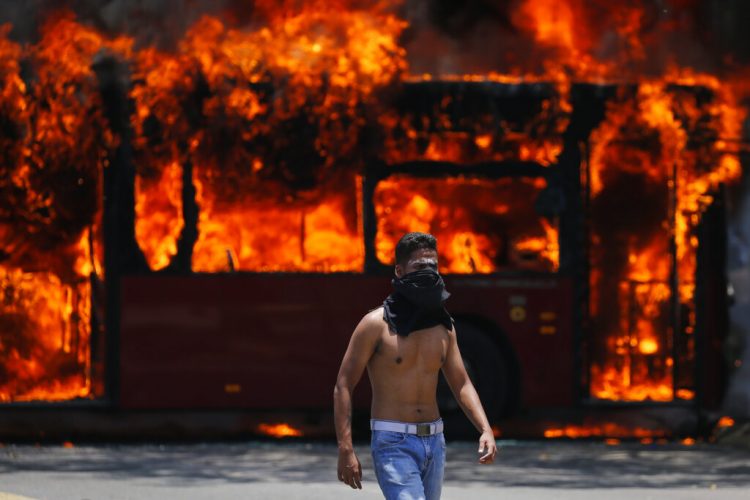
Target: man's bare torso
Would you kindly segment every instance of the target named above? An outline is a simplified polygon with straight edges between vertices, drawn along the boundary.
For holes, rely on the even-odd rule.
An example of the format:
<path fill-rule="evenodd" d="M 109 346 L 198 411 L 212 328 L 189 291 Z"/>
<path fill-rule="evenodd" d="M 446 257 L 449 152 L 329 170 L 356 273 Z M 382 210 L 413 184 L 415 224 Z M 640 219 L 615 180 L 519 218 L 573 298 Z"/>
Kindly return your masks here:
<path fill-rule="evenodd" d="M 409 422 L 423 422 L 435 420 L 440 417 L 436 399 L 436 391 L 439 372 L 445 361 L 450 340 L 448 331 L 441 325 L 412 332 L 406 337 L 399 336 L 389 330 L 386 322 L 382 320 L 383 309 L 379 308 L 369 313 L 381 318 L 382 328 L 376 348 L 367 365 L 373 395 L 371 413 L 372 418 L 394 420 Z"/>

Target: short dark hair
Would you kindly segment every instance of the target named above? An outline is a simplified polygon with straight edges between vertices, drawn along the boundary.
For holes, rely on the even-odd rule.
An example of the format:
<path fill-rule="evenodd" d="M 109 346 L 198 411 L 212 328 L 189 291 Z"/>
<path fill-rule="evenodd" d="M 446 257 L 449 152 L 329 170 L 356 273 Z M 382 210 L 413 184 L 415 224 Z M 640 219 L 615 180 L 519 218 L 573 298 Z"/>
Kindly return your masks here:
<path fill-rule="evenodd" d="M 415 232 L 410 232 L 402 236 L 398 242 L 395 249 L 395 258 L 396 264 L 406 265 L 412 253 L 417 250 L 428 249 L 437 251 L 437 241 L 435 237 L 429 233 Z"/>

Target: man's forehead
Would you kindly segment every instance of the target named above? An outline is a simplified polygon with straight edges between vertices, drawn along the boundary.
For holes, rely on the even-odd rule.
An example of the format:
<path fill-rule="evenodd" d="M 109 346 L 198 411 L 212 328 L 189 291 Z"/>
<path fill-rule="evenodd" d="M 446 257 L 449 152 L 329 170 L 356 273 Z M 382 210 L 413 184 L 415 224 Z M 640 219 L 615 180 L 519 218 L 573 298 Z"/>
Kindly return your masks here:
<path fill-rule="evenodd" d="M 437 262 L 438 255 L 436 251 L 431 249 L 420 249 L 415 251 L 410 255 L 409 262 L 412 263 L 417 263 L 426 262 L 430 263 Z"/>

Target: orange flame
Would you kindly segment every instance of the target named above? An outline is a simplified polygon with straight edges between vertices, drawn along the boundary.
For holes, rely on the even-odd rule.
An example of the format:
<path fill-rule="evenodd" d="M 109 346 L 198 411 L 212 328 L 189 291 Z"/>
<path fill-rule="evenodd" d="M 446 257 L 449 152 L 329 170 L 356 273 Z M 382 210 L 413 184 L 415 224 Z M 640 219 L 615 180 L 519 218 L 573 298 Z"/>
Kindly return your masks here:
<path fill-rule="evenodd" d="M 637 427 L 633 428 L 609 422 L 611 423 L 584 425 L 569 425 L 562 427 L 553 427 L 544 431 L 544 437 L 552 439 L 559 438 L 579 439 L 584 438 L 605 438 L 613 440 L 627 438 L 651 439 L 665 436 L 664 431 Z"/>
<path fill-rule="evenodd" d="M 91 380 L 95 370 L 91 357 L 91 273 L 101 274 L 101 174 L 106 164 L 106 156 L 116 144 L 116 139 L 107 128 L 91 63 L 95 54 L 104 49 L 125 55 L 130 51 L 130 40 L 123 38 L 108 40 L 95 31 L 77 24 L 69 14 L 54 16 L 43 26 L 39 42 L 23 50 L 6 39 L 7 28 L 0 33 L 0 67 L 2 71 L 2 112 L 7 114 L 18 132 L 15 143 L 2 153 L 11 157 L 5 165 L 11 197 L 3 199 L 15 217 L 0 224 L 0 246 L 7 257 L 0 266 L 0 286 L 4 298 L 0 307 L 0 321 L 4 327 L 0 362 L 4 375 L 0 383 L 0 401 L 59 400 L 100 395 L 101 380 Z M 35 73 L 34 84 L 28 87 L 19 77 L 17 60 L 27 56 Z"/>
<path fill-rule="evenodd" d="M 50 17 L 37 43 L 24 48 L 8 39 L 9 26 L 0 29 L 0 114 L 12 132 L 0 138 L 2 208 L 18 220 L 0 225 L 2 303 L 0 317 L 15 340 L 3 340 L 2 367 L 11 382 L 0 381 L 0 400 L 63 399 L 96 395 L 91 356 L 91 281 L 102 275 L 101 174 L 117 141 L 108 128 L 91 65 L 102 49 L 131 62 L 136 190 L 136 239 L 152 270 L 164 269 L 175 259 L 184 230 L 183 213 L 194 209 L 199 233 L 192 247 L 192 271 L 362 271 L 364 264 L 360 178 L 364 132 L 375 126 L 383 142 L 379 158 L 390 164 L 426 160 L 465 163 L 518 160 L 554 166 L 563 148 L 562 135 L 571 119 L 571 82 L 619 82 L 633 75 L 637 90 L 621 89 L 587 145 L 591 201 L 595 207 L 592 234 L 591 315 L 596 328 L 590 394 L 603 399 L 663 401 L 694 398 L 692 385 L 674 377 L 674 365 L 694 362 L 696 228 L 718 185 L 739 179 L 741 163 L 729 144 L 740 137 L 744 114 L 732 86 L 715 77 L 675 66 L 662 75 L 639 75 L 637 63 L 647 61 L 642 36 L 646 14 L 639 5 L 611 5 L 605 17 L 619 39 L 615 52 L 629 63 L 595 55 L 603 31 L 591 8 L 581 0 L 520 0 L 509 18 L 515 29 L 534 40 L 539 72 L 520 67 L 508 72 L 408 75 L 407 52 L 398 42 L 407 25 L 381 2 L 367 11 L 348 2 L 258 2 L 249 29 L 230 29 L 218 18 L 204 17 L 189 29 L 173 54 L 147 47 L 136 50 L 128 37 L 109 38 L 62 13 Z M 529 204 L 546 185 L 543 180 L 419 179 L 393 175 L 377 184 L 374 201 L 377 218 L 376 257 L 389 265 L 398 235 L 409 230 L 432 231 L 441 242 L 441 268 L 451 273 L 485 273 L 523 269 L 552 272 L 559 268 L 558 222 L 540 217 Z M 429 117 L 399 113 L 380 104 L 399 84 L 439 80 L 477 83 L 552 82 L 556 91 L 523 127 L 481 115 L 455 128 L 452 97 L 443 99 Z M 638 193 L 639 202 L 651 203 L 648 220 L 614 220 L 609 209 L 622 193 Z M 669 331 L 673 307 L 683 313 L 683 331 Z M 19 60 L 28 59 L 35 78 L 22 79 Z M 718 137 L 695 147 L 692 136 Z M 679 339 L 686 345 L 676 354 L 668 349 Z M 695 90 L 708 90 L 711 99 L 697 99 Z"/>
<path fill-rule="evenodd" d="M 557 229 L 534 212 L 527 201 L 536 197 L 547 183 L 523 178 L 517 179 L 504 178 L 496 180 L 451 178 L 441 179 L 417 179 L 395 175 L 377 184 L 374 197 L 375 209 L 378 221 L 378 231 L 376 237 L 376 250 L 378 258 L 383 264 L 392 264 L 396 242 L 402 234 L 412 231 L 430 232 L 438 239 L 439 263 L 444 270 L 451 273 L 489 273 L 505 269 L 519 269 L 554 270 L 559 264 L 559 253 L 557 249 Z M 502 234 L 484 228 L 504 228 Z"/>
<path fill-rule="evenodd" d="M 675 398 L 692 400 L 695 391 L 688 387 L 673 387 L 687 382 L 673 380 L 674 360 L 667 348 L 681 335 L 690 336 L 694 329 L 694 303 L 697 239 L 694 233 L 701 214 L 712 200 L 710 192 L 721 183 L 731 182 L 739 178 L 740 171 L 737 156 L 724 154 L 721 140 L 700 147 L 688 146 L 688 132 L 699 123 L 699 118 L 708 119 L 713 130 L 728 137 L 738 137 L 738 107 L 734 96 L 710 77 L 690 75 L 691 79 L 676 71 L 660 82 L 643 82 L 636 97 L 611 105 L 605 120 L 592 136 L 591 165 L 591 194 L 595 204 L 627 194 L 622 190 L 642 189 L 639 198 L 641 204 L 662 200 L 660 208 L 655 205 L 649 220 L 645 220 L 637 209 L 623 219 L 639 220 L 638 229 L 624 245 L 628 248 L 627 261 L 618 256 L 624 243 L 616 241 L 616 228 L 603 217 L 600 233 L 593 238 L 600 265 L 611 265 L 620 259 L 619 269 L 607 274 L 620 273 L 621 281 L 617 284 L 610 278 L 606 282 L 598 271 L 592 274 L 592 313 L 594 317 L 611 313 L 599 311 L 601 295 L 618 286 L 619 324 L 606 326 L 606 353 L 592 367 L 591 393 L 598 398 L 609 399 L 670 401 Z M 671 331 L 669 326 L 672 295 L 670 284 L 672 273 L 676 273 L 678 301 L 687 321 L 684 330 Z M 715 94 L 715 103 L 702 105 L 691 92 L 668 87 L 668 83 L 694 84 L 699 81 Z M 680 354 L 680 364 L 691 363 L 694 355 L 694 344 L 688 340 Z M 669 237 L 674 238 L 676 269 L 671 269 Z M 675 200 L 672 209 L 666 204 L 671 195 Z"/>
<path fill-rule="evenodd" d="M 257 141 L 287 141 L 283 127 L 303 112 L 317 121 L 318 135 L 314 146 L 323 163 L 321 174 L 333 168 L 337 159 L 356 147 L 357 130 L 364 124 L 359 105 L 378 89 L 389 84 L 404 70 L 403 51 L 394 40 L 406 24 L 390 15 L 373 16 L 363 11 L 313 10 L 272 18 L 267 26 L 253 32 L 228 31 L 217 18 L 203 18 L 188 33 L 176 58 L 150 53 L 143 60 L 141 73 L 149 76 L 133 89 L 134 98 L 141 101 L 136 126 L 142 144 L 147 144 L 144 123 L 154 118 L 165 125 L 168 133 L 161 138 L 165 159 L 153 167 L 157 169 L 193 157 L 193 176 L 199 208 L 199 237 L 193 253 L 193 270 L 215 272 L 232 266 L 239 270 L 284 270 L 347 271 L 363 269 L 363 243 L 357 227 L 358 210 L 354 189 L 334 200 L 323 191 L 301 198 L 277 183 L 278 191 L 268 190 L 273 176 L 291 176 L 271 160 L 249 152 L 245 145 Z M 138 239 L 153 268 L 165 265 L 173 255 L 180 227 L 153 222 L 142 223 Z M 179 100 L 185 96 L 191 70 L 199 72 L 206 80 L 213 95 L 202 104 L 209 127 L 200 131 L 187 131 Z M 140 199 L 147 196 L 163 200 L 164 194 L 156 190 L 151 196 L 145 191 L 139 195 L 139 219 L 152 218 L 152 204 Z M 176 184 L 166 197 L 171 201 L 158 212 L 170 215 L 180 212 L 179 191 Z M 284 90 L 276 96 L 272 114 L 261 87 L 267 83 Z M 211 130 L 241 130 L 235 143 L 227 143 L 228 134 L 214 136 L 207 132 Z M 241 194 L 237 192 L 236 178 L 217 173 L 234 168 L 244 176 Z M 152 65 L 155 58 L 169 62 L 165 76 L 158 73 Z M 168 189 L 166 182 L 155 182 L 153 190 Z M 216 158 L 217 148 L 230 149 L 223 158 Z M 284 242 L 278 255 L 273 249 L 278 242 Z M 278 151 L 291 147 L 284 143 L 278 143 Z"/>
<path fill-rule="evenodd" d="M 725 428 L 734 426 L 736 421 L 732 418 L 728 416 L 724 416 L 722 417 L 721 417 L 717 424 L 717 427 L 721 428 Z"/>
<path fill-rule="evenodd" d="M 303 436 L 303 432 L 285 423 L 270 424 L 262 423 L 257 426 L 257 431 L 265 435 L 278 438 L 289 437 L 299 437 Z"/>
<path fill-rule="evenodd" d="M 580 31 L 581 23 L 575 23 L 576 15 L 571 4 L 552 0 L 524 0 L 515 12 L 516 22 L 531 31 L 535 39 L 542 44 L 555 46 L 570 50 L 577 50 L 576 33 Z"/>

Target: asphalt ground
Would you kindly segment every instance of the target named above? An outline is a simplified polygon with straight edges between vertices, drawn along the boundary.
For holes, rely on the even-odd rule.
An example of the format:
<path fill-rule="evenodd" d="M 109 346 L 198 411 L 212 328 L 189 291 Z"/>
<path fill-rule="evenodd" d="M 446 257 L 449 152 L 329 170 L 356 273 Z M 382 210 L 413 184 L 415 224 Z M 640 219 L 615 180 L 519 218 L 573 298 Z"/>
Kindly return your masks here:
<path fill-rule="evenodd" d="M 354 491 L 336 480 L 336 448 L 333 443 L 289 441 L 271 441 L 238 443 L 105 445 L 3 445 L 0 449 L 0 500 L 39 499 L 91 500 L 108 499 L 318 499 L 369 499 L 382 498 L 373 476 L 371 459 L 366 442 L 356 447 L 364 469 L 363 490 Z M 617 500 L 680 499 L 749 499 L 750 495 L 750 450 L 700 442 L 691 446 L 676 443 L 656 444 L 561 441 L 500 441 L 501 450 L 495 465 L 479 466 L 474 442 L 449 442 L 443 498 L 448 500 L 489 499 L 595 499 Z"/>

